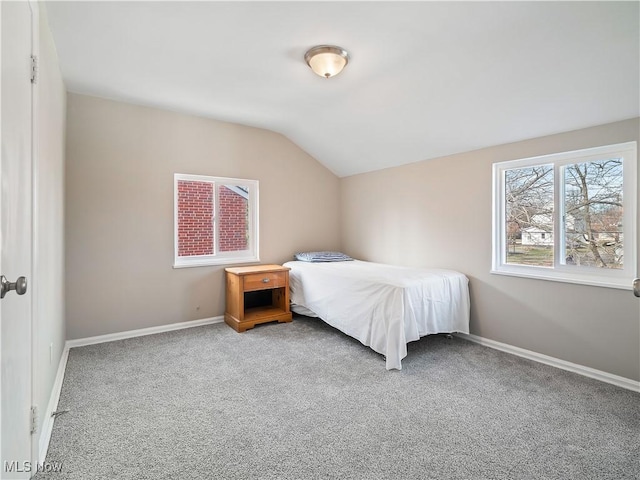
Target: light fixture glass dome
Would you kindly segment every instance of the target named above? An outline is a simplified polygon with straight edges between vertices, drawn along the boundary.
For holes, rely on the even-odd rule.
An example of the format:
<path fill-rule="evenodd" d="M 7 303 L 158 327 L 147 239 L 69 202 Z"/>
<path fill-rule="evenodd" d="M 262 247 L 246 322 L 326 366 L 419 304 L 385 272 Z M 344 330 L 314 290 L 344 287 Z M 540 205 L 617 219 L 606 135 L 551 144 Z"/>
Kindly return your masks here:
<path fill-rule="evenodd" d="M 343 68 L 347 65 L 349 58 L 347 51 L 340 47 L 328 45 L 322 45 L 311 48 L 305 53 L 305 61 L 317 75 L 327 78 L 334 76 L 341 72 Z"/>

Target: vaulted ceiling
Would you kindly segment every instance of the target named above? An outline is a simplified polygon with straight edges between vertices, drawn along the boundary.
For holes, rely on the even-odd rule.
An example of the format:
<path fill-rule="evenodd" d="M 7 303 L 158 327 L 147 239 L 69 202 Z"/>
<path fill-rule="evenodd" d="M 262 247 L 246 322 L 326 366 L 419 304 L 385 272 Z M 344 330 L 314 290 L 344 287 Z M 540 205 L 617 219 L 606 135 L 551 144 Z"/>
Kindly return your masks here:
<path fill-rule="evenodd" d="M 288 137 L 340 177 L 481 148 L 640 116 L 640 3 L 631 2 L 232 2 L 48 2 L 46 8 L 68 91 L 178 111 L 273 130 Z M 348 50 L 352 59 L 341 74 L 328 80 L 315 75 L 302 60 L 306 49 L 319 44 L 336 44 Z"/>

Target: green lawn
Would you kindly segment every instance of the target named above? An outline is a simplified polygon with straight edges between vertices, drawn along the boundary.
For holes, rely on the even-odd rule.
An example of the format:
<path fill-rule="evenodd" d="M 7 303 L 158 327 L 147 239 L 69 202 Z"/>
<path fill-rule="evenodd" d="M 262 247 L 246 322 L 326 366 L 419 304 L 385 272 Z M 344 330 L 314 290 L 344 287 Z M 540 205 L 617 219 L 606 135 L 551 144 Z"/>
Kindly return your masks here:
<path fill-rule="evenodd" d="M 519 243 L 509 245 L 507 256 L 507 264 L 552 267 L 554 262 L 553 253 L 553 248 L 550 246 L 523 246 Z M 600 267 L 600 263 L 597 263 L 593 255 L 587 247 L 581 247 L 571 251 L 567 251 L 567 255 L 579 255 L 579 265 L 586 266 L 595 266 Z M 602 258 L 607 264 L 607 268 L 622 268 L 622 262 L 614 263 L 613 253 L 600 247 L 599 251 Z"/>
<path fill-rule="evenodd" d="M 507 263 L 536 266 L 553 266 L 553 251 L 552 247 L 538 246 L 534 246 L 510 245 L 507 254 Z"/>

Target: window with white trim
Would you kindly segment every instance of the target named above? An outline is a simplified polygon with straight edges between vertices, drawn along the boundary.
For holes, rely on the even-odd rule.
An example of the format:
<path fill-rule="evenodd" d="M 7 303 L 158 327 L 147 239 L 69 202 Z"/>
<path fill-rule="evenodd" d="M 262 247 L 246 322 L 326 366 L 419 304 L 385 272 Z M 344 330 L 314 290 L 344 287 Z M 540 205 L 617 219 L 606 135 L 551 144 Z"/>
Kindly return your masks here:
<path fill-rule="evenodd" d="M 258 181 L 242 179 L 183 174 L 174 174 L 174 267 L 185 267 L 252 262 L 259 261 L 258 250 Z"/>
<path fill-rule="evenodd" d="M 492 273 L 619 288 L 630 288 L 637 269 L 637 229 L 636 225 L 637 191 L 637 142 L 619 144 L 497 163 L 493 164 L 493 236 Z"/>

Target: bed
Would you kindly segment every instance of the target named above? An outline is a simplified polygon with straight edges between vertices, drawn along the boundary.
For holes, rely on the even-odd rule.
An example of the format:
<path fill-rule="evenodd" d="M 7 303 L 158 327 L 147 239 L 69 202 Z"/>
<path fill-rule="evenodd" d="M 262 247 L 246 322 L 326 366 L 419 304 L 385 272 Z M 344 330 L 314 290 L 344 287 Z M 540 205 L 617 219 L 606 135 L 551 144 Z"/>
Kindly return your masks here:
<path fill-rule="evenodd" d="M 470 305 L 467 276 L 457 271 L 440 269 L 419 269 L 354 260 L 344 261 L 290 261 L 283 265 L 290 268 L 290 284 L 292 311 L 304 315 L 315 316 L 386 357 L 386 369 L 402 369 L 401 360 L 407 356 L 407 343 L 431 334 L 460 332 L 469 334 L 469 315 Z"/>

